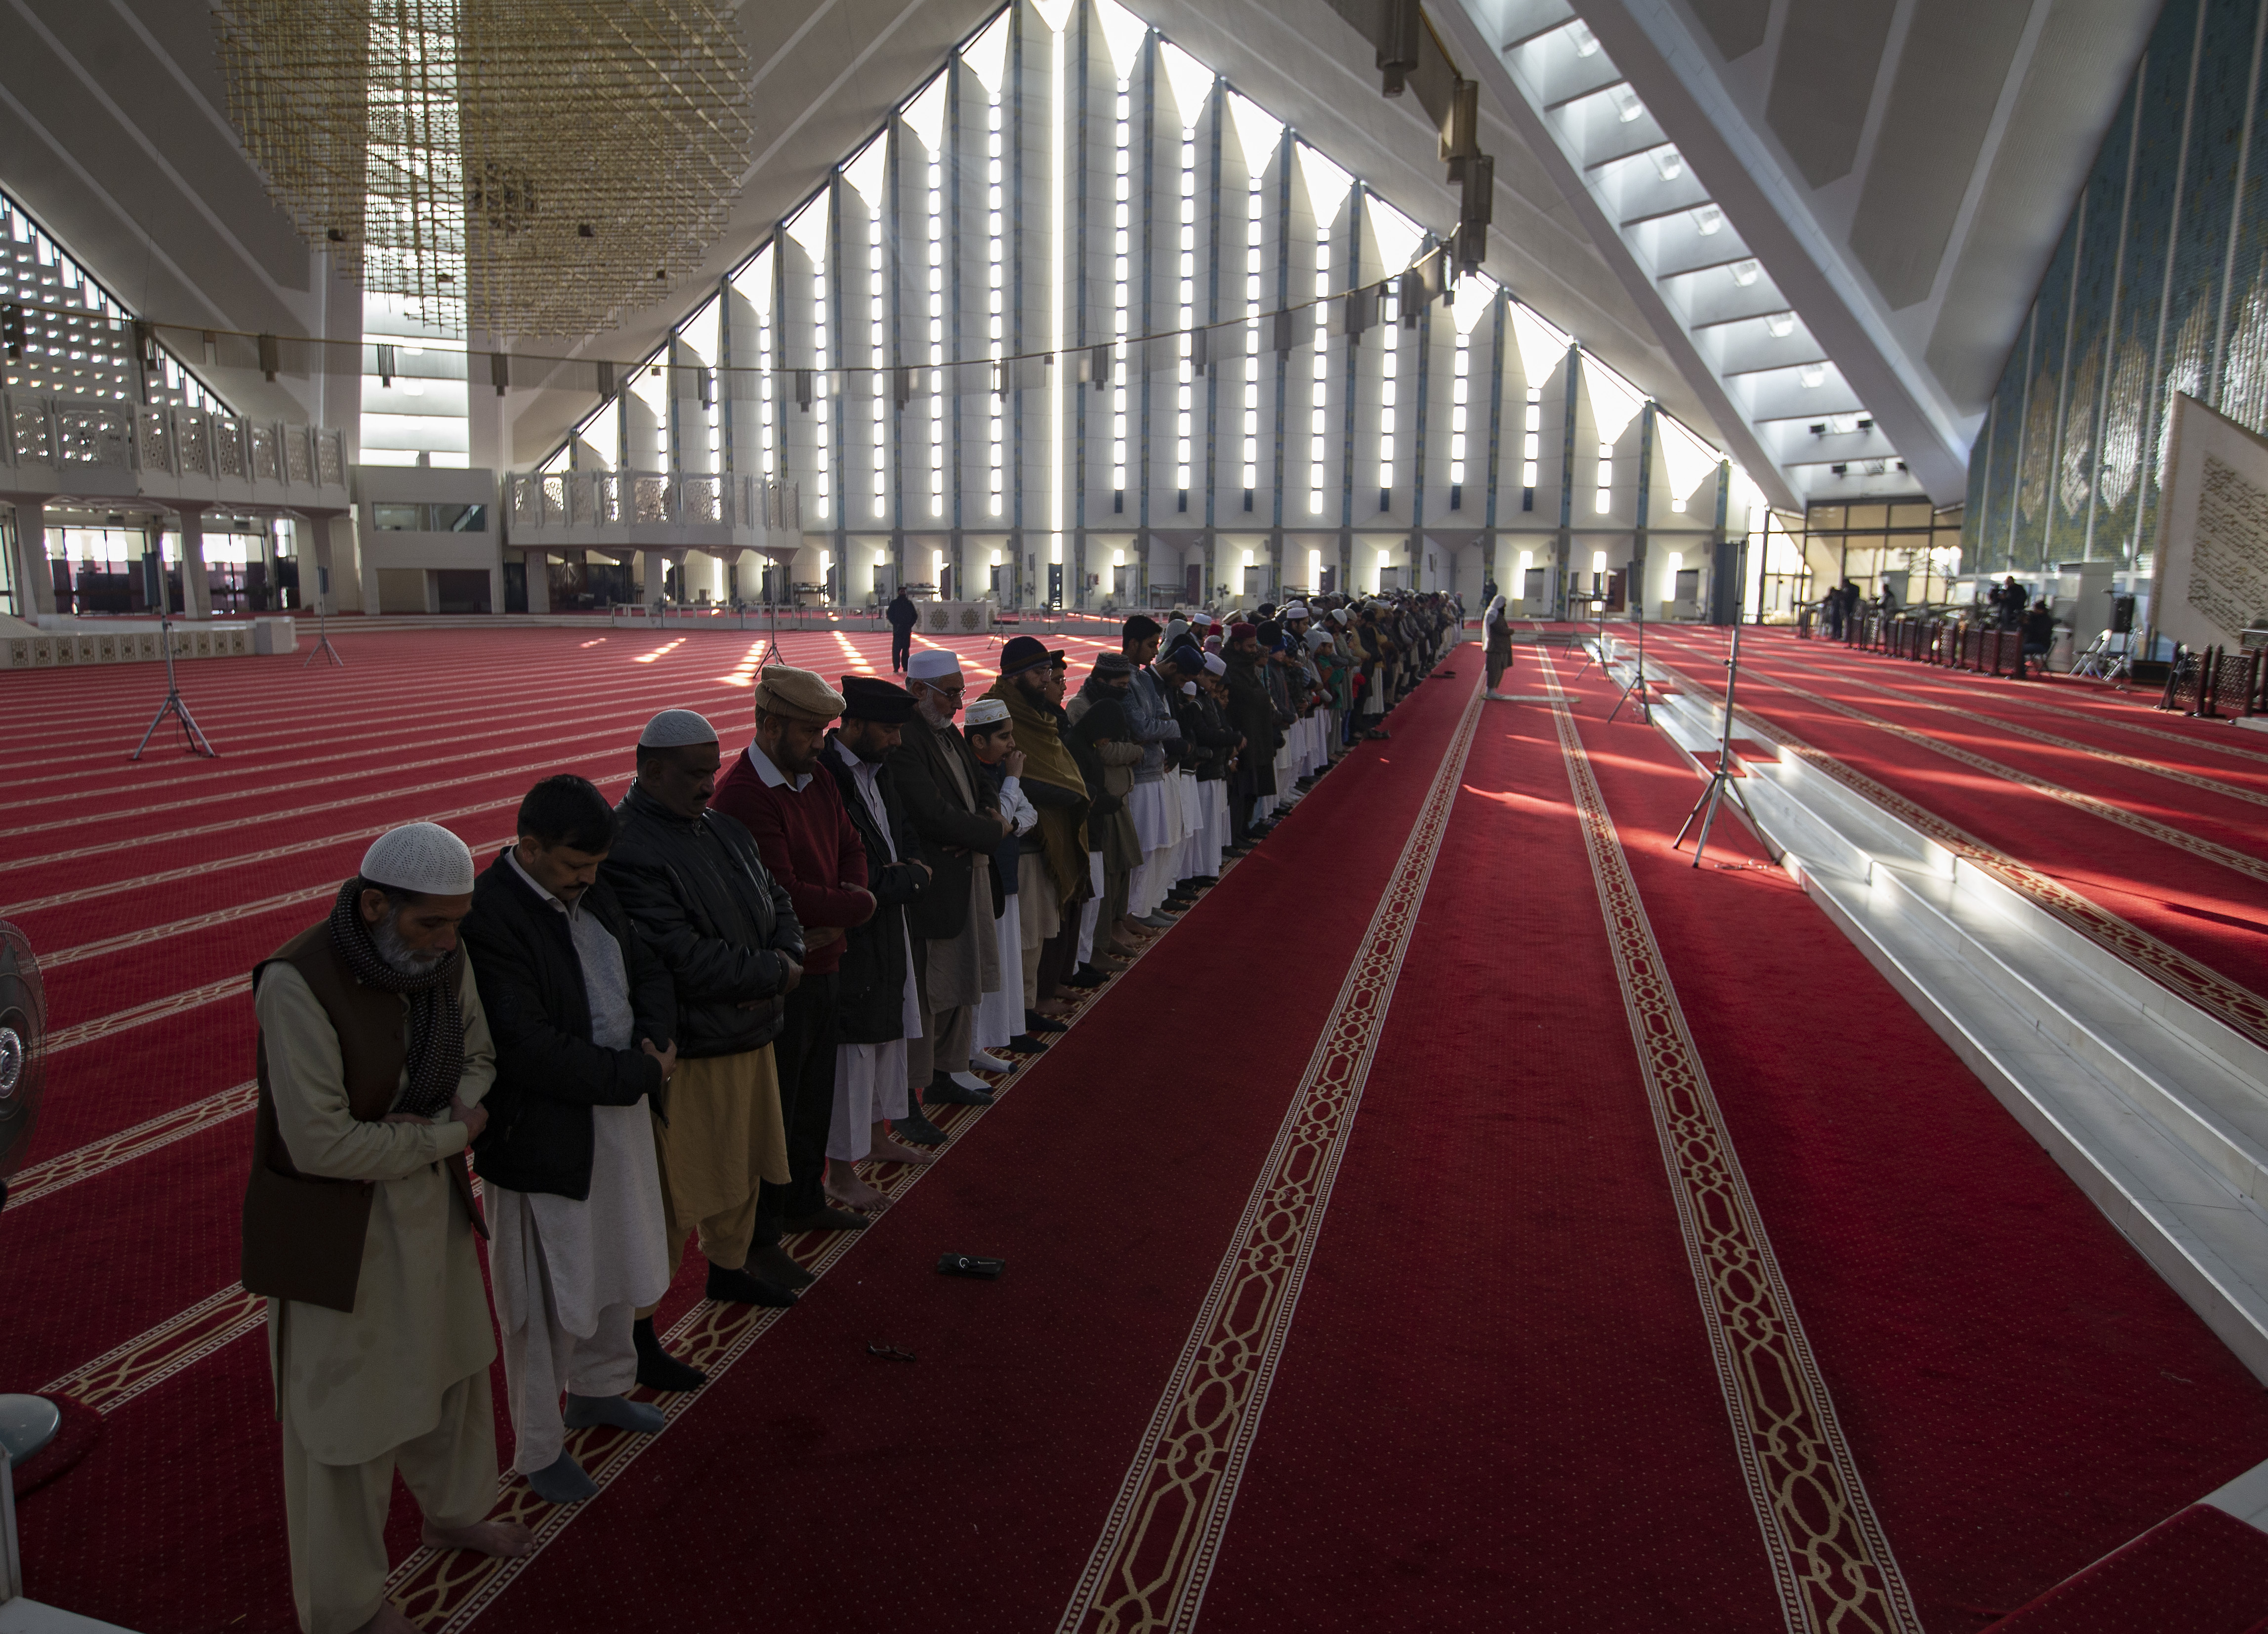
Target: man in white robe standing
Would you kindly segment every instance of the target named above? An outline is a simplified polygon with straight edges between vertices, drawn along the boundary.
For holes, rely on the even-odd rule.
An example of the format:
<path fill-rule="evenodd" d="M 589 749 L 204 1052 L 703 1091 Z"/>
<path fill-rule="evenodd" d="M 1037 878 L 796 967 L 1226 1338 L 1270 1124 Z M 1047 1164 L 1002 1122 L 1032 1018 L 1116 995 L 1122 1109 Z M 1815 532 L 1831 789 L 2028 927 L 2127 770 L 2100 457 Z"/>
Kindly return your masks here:
<path fill-rule="evenodd" d="M 637 1309 L 659 1301 L 671 1278 L 648 1099 L 659 1105 L 676 1064 L 674 992 L 667 973 L 639 938 L 598 869 L 612 849 L 617 818 L 595 785 L 566 774 L 539 782 L 520 804 L 515 840 L 479 880 L 463 931 L 495 1041 L 497 1064 L 490 1125 L 475 1146 L 475 1164 L 485 1184 L 490 1223 L 490 1263 L 516 1441 L 514 1468 L 549 1503 L 588 1499 L 599 1490 L 565 1445 L 565 1431 L 603 1424 L 638 1434 L 659 1431 L 663 1414 L 625 1395 L 634 1383 L 677 1391 L 696 1387 L 704 1376 L 666 1355 Z"/>
<path fill-rule="evenodd" d="M 461 1152 L 485 1125 L 494 1057 L 478 990 L 456 935 L 474 891 L 474 859 L 460 838 L 433 823 L 412 823 L 379 836 L 327 916 L 254 969 L 258 1101 L 243 1221 L 242 1284 L 268 1299 L 268 1332 L 284 1453 L 285 1513 L 295 1605 L 305 1634 L 410 1634 L 414 1625 L 383 1594 L 389 1567 L 384 1535 L 397 1469 L 420 1505 L 426 1546 L 519 1557 L 534 1546 L 524 1525 L 482 1520 L 494 1502 L 497 1469 L 489 1367 L 497 1351 L 473 1239 L 481 1225 Z"/>

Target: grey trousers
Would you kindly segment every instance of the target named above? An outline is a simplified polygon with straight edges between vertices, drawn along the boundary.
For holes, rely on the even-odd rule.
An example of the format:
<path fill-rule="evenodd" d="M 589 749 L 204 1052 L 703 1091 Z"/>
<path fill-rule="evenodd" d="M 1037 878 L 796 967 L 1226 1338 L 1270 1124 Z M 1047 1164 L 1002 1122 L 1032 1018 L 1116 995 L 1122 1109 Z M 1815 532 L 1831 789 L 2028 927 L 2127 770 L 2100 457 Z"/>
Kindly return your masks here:
<path fill-rule="evenodd" d="M 908 1087 L 917 1091 L 926 1088 L 937 1073 L 968 1071 L 976 1006 L 958 1006 L 941 1011 L 932 1010 L 928 998 L 924 943 L 917 939 L 912 945 L 918 1005 L 927 1020 L 924 1037 L 906 1041 Z M 1011 978 L 1004 971 L 1004 981 Z"/>

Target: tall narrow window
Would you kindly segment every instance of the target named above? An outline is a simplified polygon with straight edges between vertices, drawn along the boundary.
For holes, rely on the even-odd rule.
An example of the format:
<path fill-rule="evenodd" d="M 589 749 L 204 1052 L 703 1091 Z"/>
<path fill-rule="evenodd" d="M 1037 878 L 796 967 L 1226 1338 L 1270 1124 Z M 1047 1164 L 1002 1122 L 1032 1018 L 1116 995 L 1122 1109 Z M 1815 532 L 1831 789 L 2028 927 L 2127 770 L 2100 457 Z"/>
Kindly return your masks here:
<path fill-rule="evenodd" d="M 814 474 L 815 514 L 823 519 L 829 514 L 831 494 L 831 460 L 829 416 L 828 405 L 829 358 L 827 262 L 823 249 L 814 255 L 813 295 L 813 321 L 814 338 L 814 403 L 811 410 L 814 430 Z"/>
<path fill-rule="evenodd" d="M 1327 221 L 1318 226 L 1316 232 L 1310 394 L 1309 512 L 1319 516 L 1324 510 L 1328 425 L 1327 405 L 1329 318 L 1326 298 L 1330 294 L 1330 230 Z"/>
<path fill-rule="evenodd" d="M 1262 167 L 1255 162 L 1249 179 L 1247 205 L 1245 302 L 1247 319 L 1245 342 L 1246 359 L 1241 410 L 1241 484 L 1244 490 L 1244 509 L 1252 510 L 1257 479 L 1260 377 L 1260 320 L 1264 212 Z"/>
<path fill-rule="evenodd" d="M 1180 341 L 1176 402 L 1175 484 L 1184 510 L 1191 484 L 1194 366 L 1192 330 L 1196 323 L 1195 286 L 1196 152 L 1196 108 L 1184 107 L 1185 121 L 1181 151 L 1179 199 L 1178 277 Z"/>
<path fill-rule="evenodd" d="M 1394 481 L 1399 357 L 1399 289 L 1390 281 L 1381 292 L 1379 323 L 1382 355 L 1378 450 L 1379 509 L 1388 509 Z"/>
<path fill-rule="evenodd" d="M 1460 325 L 1456 335 L 1452 382 L 1450 460 L 1451 509 L 1462 509 L 1462 488 L 1465 479 L 1470 359 L 1470 335 Z"/>
<path fill-rule="evenodd" d="M 1594 508 L 1596 513 L 1603 515 L 1611 511 L 1615 449 L 1612 443 L 1602 440 L 1600 445 Z"/>
<path fill-rule="evenodd" d="M 1523 511 L 1532 511 L 1538 476 L 1543 408 L 1541 387 L 1530 386 L 1526 388 L 1523 427 L 1522 467 Z"/>
<path fill-rule="evenodd" d="M 872 424 L 872 513 L 876 519 L 887 516 L 887 461 L 888 377 L 887 372 L 884 254 L 882 239 L 883 210 L 878 200 L 870 210 L 867 253 L 870 299 L 870 360 L 873 371 Z"/>
<path fill-rule="evenodd" d="M 992 89 L 987 102 L 986 192 L 988 307 L 988 356 L 993 362 L 987 403 L 988 512 L 993 517 L 1005 513 L 1005 415 L 1006 386 L 1005 304 L 1003 105 L 999 91 Z"/>
<path fill-rule="evenodd" d="M 932 519 L 944 516 L 946 500 L 944 364 L 944 224 L 941 143 L 931 144 L 926 175 L 927 247 L 926 277 L 927 359 L 929 364 L 929 511 Z"/>
<path fill-rule="evenodd" d="M 1130 77 L 1118 78 L 1114 100 L 1114 165 L 1112 261 L 1114 341 L 1110 368 L 1110 462 L 1114 513 L 1123 512 L 1128 468 L 1128 342 L 1131 321 L 1130 297 Z"/>

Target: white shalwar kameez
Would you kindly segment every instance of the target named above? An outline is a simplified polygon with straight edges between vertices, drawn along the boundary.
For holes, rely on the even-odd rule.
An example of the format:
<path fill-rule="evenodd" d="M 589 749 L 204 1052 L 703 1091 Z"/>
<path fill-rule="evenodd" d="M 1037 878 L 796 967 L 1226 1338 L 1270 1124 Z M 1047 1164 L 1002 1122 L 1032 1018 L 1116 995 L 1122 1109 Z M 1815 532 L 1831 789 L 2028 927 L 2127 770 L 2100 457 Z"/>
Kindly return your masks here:
<path fill-rule="evenodd" d="M 556 1461 L 564 1446 L 560 1395 L 619 1396 L 635 1385 L 637 1360 L 631 1333 L 637 1310 L 656 1304 L 670 1286 L 671 1266 L 651 1113 L 644 1097 L 631 1107 L 593 1106 L 593 1159 L 587 1199 L 486 1186 L 490 1268 L 516 1442 L 513 1468 L 525 1476 L 542 1471 Z M 635 1023 L 620 945 L 592 915 L 558 901 L 508 854 L 511 867 L 567 920 L 589 999 L 592 1043 L 612 1051 L 630 1049 Z"/>
<path fill-rule="evenodd" d="M 864 1159 L 872 1151 L 872 1124 L 882 1119 L 903 1119 L 909 1113 L 906 1041 L 922 1037 L 924 1017 L 916 979 L 911 943 L 901 920 L 901 933 L 905 938 L 906 960 L 902 990 L 902 1036 L 884 1042 L 837 1043 L 834 1103 L 826 1152 L 829 1159 L 848 1163 Z M 886 847 L 887 863 L 898 862 L 888 813 L 878 785 L 879 763 L 868 763 L 854 754 L 837 739 L 833 749 L 853 773 L 853 781 Z M 1014 914 L 1003 915 L 1003 922 L 1013 924 Z"/>

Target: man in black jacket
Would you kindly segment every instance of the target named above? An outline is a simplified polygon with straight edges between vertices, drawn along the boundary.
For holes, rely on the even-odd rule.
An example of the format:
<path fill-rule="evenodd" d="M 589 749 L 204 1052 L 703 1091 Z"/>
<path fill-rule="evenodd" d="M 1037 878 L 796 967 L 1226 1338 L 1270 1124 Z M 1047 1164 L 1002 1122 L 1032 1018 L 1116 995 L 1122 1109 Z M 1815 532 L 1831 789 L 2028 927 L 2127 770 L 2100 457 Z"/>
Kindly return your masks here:
<path fill-rule="evenodd" d="M 721 756 L 715 731 L 694 710 L 667 710 L 651 719 L 638 740 L 636 781 L 617 808 L 621 829 L 602 871 L 641 938 L 670 975 L 676 993 L 678 1064 L 669 1096 L 668 1118 L 653 1130 L 672 1262 L 688 1234 L 696 1234 L 708 1262 L 708 1298 L 777 1306 L 792 1305 L 801 1273 L 784 1249 L 768 1243 L 750 1266 L 760 1182 L 791 1180 L 772 1042 L 781 1027 L 784 997 L 799 982 L 806 947 L 787 891 L 771 879 L 746 827 L 709 806 Z"/>
<path fill-rule="evenodd" d="M 892 629 L 891 658 L 893 673 L 903 673 L 908 666 L 912 632 L 920 619 L 917 606 L 902 586 L 886 607 L 886 617 Z"/>
<path fill-rule="evenodd" d="M 859 1160 L 926 1163 L 931 1155 L 919 1148 L 941 1144 L 944 1134 L 909 1102 L 905 1061 L 909 1025 L 917 1033 L 923 1021 L 911 964 L 906 909 L 921 899 L 931 880 L 886 762 L 900 745 L 902 728 L 914 712 L 914 700 L 904 688 L 874 678 L 846 674 L 839 681 L 845 704 L 840 727 L 828 734 L 821 764 L 834 778 L 866 859 L 866 887 L 878 902 L 874 915 L 845 933 L 836 1022 L 833 1112 L 827 1145 L 828 1194 L 852 1206 L 872 1206 L 872 1187 L 855 1172 Z"/>
<path fill-rule="evenodd" d="M 633 1382 L 659 1389 L 692 1389 L 704 1375 L 664 1353 L 650 1321 L 633 1314 L 659 1299 L 671 1279 L 648 1097 L 659 1100 L 676 1065 L 674 998 L 668 975 L 639 938 L 597 871 L 613 845 L 615 816 L 593 784 L 570 774 L 539 782 L 519 806 L 516 844 L 506 847 L 478 881 L 460 934 L 470 949 L 497 1057 L 487 1127 L 475 1144 L 475 1166 L 486 1185 L 490 1266 L 516 1441 L 514 1467 L 548 1502 L 579 1502 L 598 1490 L 563 1445 L 564 1430 L 600 1423 L 645 1434 L 661 1428 L 661 1414 L 623 1395 Z"/>

